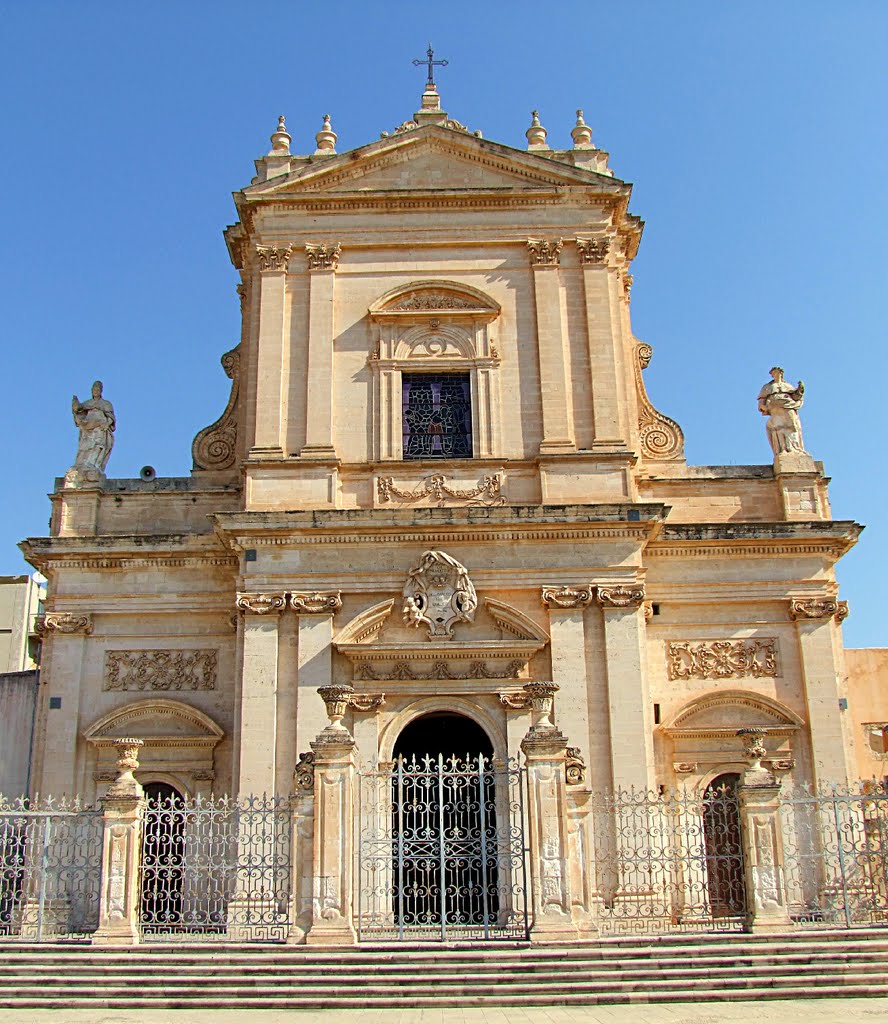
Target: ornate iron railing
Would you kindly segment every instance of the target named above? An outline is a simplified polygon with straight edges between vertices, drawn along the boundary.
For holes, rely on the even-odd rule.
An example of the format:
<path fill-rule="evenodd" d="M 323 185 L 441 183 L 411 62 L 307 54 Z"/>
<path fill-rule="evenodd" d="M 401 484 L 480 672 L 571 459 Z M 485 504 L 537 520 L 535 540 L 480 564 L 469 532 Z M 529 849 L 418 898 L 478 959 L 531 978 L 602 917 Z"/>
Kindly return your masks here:
<path fill-rule="evenodd" d="M 387 763 L 361 772 L 358 807 L 359 839 L 357 846 L 357 930 L 360 939 L 424 939 L 459 940 L 528 937 L 529 905 L 524 820 L 525 772 L 515 764 L 496 762 L 482 756 L 462 760 L 440 756 Z"/>
<path fill-rule="evenodd" d="M 10 803 L 0 802 L 0 937 L 27 941 L 86 939 L 98 927 L 103 833 L 102 811 L 81 805 L 78 801 L 48 800 L 32 803 L 23 799 Z"/>
<path fill-rule="evenodd" d="M 180 939 L 252 941 L 284 941 L 288 935 L 291 916 L 292 857 L 292 818 L 290 802 L 287 798 L 261 797 L 232 798 L 224 797 L 186 799 L 167 796 L 147 800 L 144 816 L 140 880 L 141 894 L 140 929 L 145 941 Z"/>
<path fill-rule="evenodd" d="M 783 878 L 790 917 L 799 927 L 863 927 L 888 923 L 888 789 L 884 783 L 870 783 L 853 787 L 835 787 L 816 793 L 804 789 L 783 794 L 780 801 L 781 829 L 783 844 Z"/>

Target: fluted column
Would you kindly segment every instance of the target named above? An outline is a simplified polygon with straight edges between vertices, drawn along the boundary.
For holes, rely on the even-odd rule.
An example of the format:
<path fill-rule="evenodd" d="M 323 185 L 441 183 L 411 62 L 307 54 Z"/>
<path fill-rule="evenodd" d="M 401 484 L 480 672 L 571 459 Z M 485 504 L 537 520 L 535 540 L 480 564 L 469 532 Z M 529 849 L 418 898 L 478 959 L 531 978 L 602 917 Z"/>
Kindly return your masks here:
<path fill-rule="evenodd" d="M 320 459 L 336 459 L 336 454 L 333 439 L 333 392 L 334 284 L 340 253 L 340 245 L 306 245 L 306 252 L 309 268 L 309 329 L 306 377 L 307 381 L 305 443 L 300 453 L 303 458 Z"/>
<path fill-rule="evenodd" d="M 529 240 L 528 247 L 532 266 L 536 315 L 542 411 L 542 436 L 539 454 L 558 454 L 576 451 L 572 420 L 572 406 L 569 369 L 561 310 L 559 263 L 562 241 L 558 240 Z"/>
<path fill-rule="evenodd" d="M 256 246 L 256 259 L 259 269 L 259 325 L 256 382 L 256 411 L 255 434 L 249 454 L 250 458 L 280 458 L 284 456 L 284 391 L 285 383 L 283 375 L 285 336 L 288 321 L 286 280 L 289 261 L 292 254 L 292 246 Z"/>
<path fill-rule="evenodd" d="M 277 708 L 279 617 L 286 604 L 286 595 L 282 593 L 242 593 L 237 596 L 236 605 L 243 618 L 243 627 L 240 699 L 240 745 L 237 790 L 240 795 L 274 795 L 277 789 L 275 768 L 277 741 Z"/>

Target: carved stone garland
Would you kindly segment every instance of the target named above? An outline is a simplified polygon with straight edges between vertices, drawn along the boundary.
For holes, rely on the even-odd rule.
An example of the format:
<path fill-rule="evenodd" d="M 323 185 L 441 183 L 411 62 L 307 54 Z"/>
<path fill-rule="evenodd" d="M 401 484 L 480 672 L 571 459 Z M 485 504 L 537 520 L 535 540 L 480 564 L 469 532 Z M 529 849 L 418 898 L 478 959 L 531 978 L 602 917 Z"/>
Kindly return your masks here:
<path fill-rule="evenodd" d="M 457 489 L 446 485 L 446 475 L 435 474 L 424 479 L 416 490 L 408 491 L 401 490 L 395 486 L 393 477 L 379 478 L 377 482 L 378 497 L 381 502 L 396 500 L 404 502 L 412 502 L 427 499 L 435 500 L 440 508 L 450 500 L 459 500 L 474 504 L 492 507 L 504 505 L 506 499 L 501 493 L 501 481 L 498 474 L 485 476 L 479 486 L 469 489 Z"/>
<path fill-rule="evenodd" d="M 683 459 L 683 431 L 675 421 L 659 412 L 654 408 L 647 394 L 642 372 L 649 364 L 653 353 L 652 346 L 642 343 L 636 349 L 635 377 L 639 404 L 639 421 L 640 443 L 642 454 L 645 458 L 666 461 Z"/>
<path fill-rule="evenodd" d="M 193 468 L 199 470 L 226 470 L 234 465 L 236 457 L 237 435 L 237 404 L 239 392 L 240 344 L 220 358 L 225 374 L 233 381 L 227 405 L 219 419 L 199 432 L 194 439 L 192 447 Z"/>
<path fill-rule="evenodd" d="M 410 573 L 403 589 L 403 619 L 408 626 L 418 627 L 422 624 L 428 625 L 429 639 L 452 639 L 454 625 L 458 622 L 473 622 L 477 603 L 477 595 L 465 567 L 446 553 L 439 551 L 426 551 Z"/>

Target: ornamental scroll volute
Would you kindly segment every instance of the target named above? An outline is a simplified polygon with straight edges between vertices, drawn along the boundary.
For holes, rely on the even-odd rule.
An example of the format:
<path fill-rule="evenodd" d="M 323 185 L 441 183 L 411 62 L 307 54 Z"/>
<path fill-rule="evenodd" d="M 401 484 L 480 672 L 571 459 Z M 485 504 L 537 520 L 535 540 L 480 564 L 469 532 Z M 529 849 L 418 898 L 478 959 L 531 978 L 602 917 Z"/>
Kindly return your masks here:
<path fill-rule="evenodd" d="M 425 551 L 416 566 L 410 571 L 403 590 L 403 617 L 406 624 L 415 627 L 426 624 L 430 639 L 453 639 L 453 626 L 459 622 L 472 622 L 477 608 L 477 595 L 466 568 L 446 553 L 439 551 Z"/>
<path fill-rule="evenodd" d="M 192 445 L 193 469 L 198 470 L 223 471 L 232 468 L 235 464 L 237 452 L 237 406 L 239 391 L 239 377 L 240 345 L 222 355 L 221 362 L 225 372 L 232 382 L 231 390 L 226 408 L 220 418 L 197 434 Z"/>
<path fill-rule="evenodd" d="M 636 349 L 635 374 L 638 402 L 638 418 L 639 440 L 642 456 L 647 459 L 662 461 L 678 461 L 684 459 L 684 439 L 682 430 L 676 422 L 655 409 L 647 394 L 642 372 L 649 364 L 653 354 L 652 346 L 640 342 Z"/>

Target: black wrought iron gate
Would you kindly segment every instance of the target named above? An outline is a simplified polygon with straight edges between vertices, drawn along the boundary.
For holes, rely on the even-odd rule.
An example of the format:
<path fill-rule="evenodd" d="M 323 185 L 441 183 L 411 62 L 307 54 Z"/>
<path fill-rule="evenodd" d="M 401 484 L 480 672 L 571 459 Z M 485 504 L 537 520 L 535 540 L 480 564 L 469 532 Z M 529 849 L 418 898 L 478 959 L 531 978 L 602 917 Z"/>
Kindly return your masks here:
<path fill-rule="evenodd" d="M 464 759 L 438 757 L 400 759 L 363 772 L 360 781 L 356 904 L 360 940 L 405 939 L 475 940 L 480 939 L 525 939 L 528 935 L 529 894 L 524 819 L 525 771 L 516 764 L 495 761 L 482 755 Z"/>

